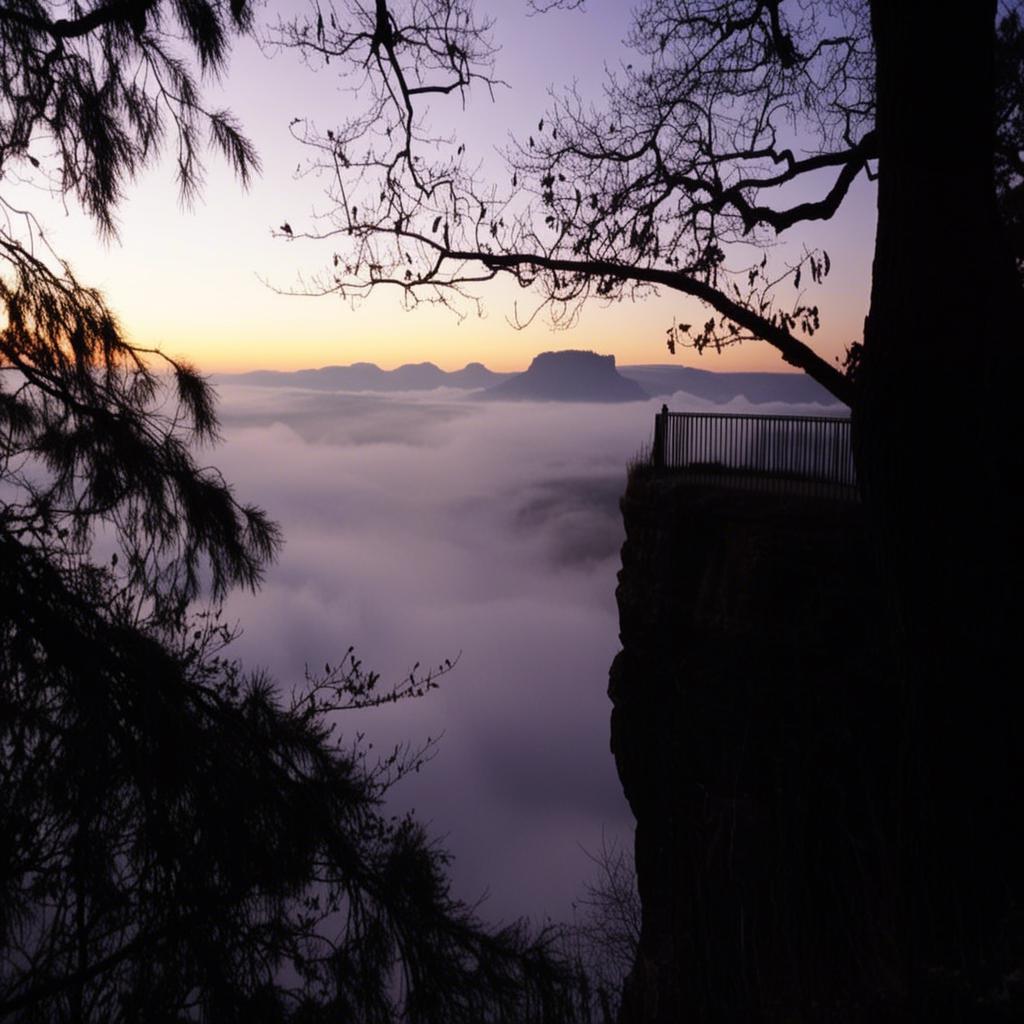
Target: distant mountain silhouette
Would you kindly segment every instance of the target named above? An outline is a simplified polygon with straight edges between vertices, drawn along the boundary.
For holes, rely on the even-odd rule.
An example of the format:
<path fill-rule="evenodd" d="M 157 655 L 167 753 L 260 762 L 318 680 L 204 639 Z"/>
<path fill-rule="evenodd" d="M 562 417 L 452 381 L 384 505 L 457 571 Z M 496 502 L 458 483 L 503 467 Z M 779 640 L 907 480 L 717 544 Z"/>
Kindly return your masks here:
<path fill-rule="evenodd" d="M 717 404 L 725 403 L 741 395 L 754 404 L 777 402 L 791 404 L 815 403 L 833 405 L 838 401 L 833 395 L 811 378 L 801 373 L 743 372 L 722 373 L 673 365 L 620 366 L 619 371 L 621 376 L 637 383 L 652 396 L 670 395 L 681 391 Z"/>
<path fill-rule="evenodd" d="M 429 362 L 404 365 L 389 371 L 367 362 L 287 372 L 263 370 L 239 374 L 216 374 L 215 381 L 271 387 L 294 387 L 323 390 L 379 392 L 429 390 L 447 386 L 479 392 L 475 397 L 513 400 L 572 401 L 628 401 L 683 392 L 720 405 L 742 395 L 752 403 L 836 404 L 835 398 L 812 379 L 800 373 L 743 372 L 723 373 L 668 364 L 616 366 L 614 357 L 586 351 L 569 350 L 539 354 L 526 372 L 517 374 L 492 371 L 479 362 L 471 362 L 461 370 L 446 372 Z"/>
<path fill-rule="evenodd" d="M 500 373 L 492 371 L 479 362 L 471 362 L 461 370 L 452 372 L 448 374 L 449 381 L 452 385 L 466 388 L 479 389 L 491 387 L 503 380 L 513 377 L 514 373 Z"/>
<path fill-rule="evenodd" d="M 507 400 L 614 402 L 643 400 L 649 397 L 643 387 L 635 381 L 627 380 L 616 371 L 614 355 L 600 355 L 590 351 L 565 350 L 542 353 L 536 356 L 527 370 L 490 388 L 479 397 L 488 399 Z"/>
<path fill-rule="evenodd" d="M 360 362 L 347 366 L 333 366 L 289 372 L 264 370 L 238 374 L 218 374 L 214 379 L 220 382 L 272 387 L 296 387 L 329 390 L 376 391 L 432 390 L 441 387 L 476 389 L 487 388 L 514 375 L 492 371 L 476 361 L 457 371 L 445 372 L 431 362 L 403 365 L 391 371 L 384 370 L 372 363 Z"/>

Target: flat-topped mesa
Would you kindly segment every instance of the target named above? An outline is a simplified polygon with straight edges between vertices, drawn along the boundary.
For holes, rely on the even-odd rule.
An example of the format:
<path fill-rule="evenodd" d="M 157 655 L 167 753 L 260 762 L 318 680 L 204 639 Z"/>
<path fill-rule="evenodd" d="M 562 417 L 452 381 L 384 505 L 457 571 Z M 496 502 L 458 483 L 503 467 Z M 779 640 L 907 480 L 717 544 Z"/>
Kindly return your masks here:
<path fill-rule="evenodd" d="M 566 350 L 541 353 L 535 357 L 526 371 L 493 387 L 486 393 L 486 397 L 505 400 L 612 402 L 644 400 L 649 396 L 640 385 L 621 376 L 616 368 L 614 355 L 601 355 L 590 351 Z"/>

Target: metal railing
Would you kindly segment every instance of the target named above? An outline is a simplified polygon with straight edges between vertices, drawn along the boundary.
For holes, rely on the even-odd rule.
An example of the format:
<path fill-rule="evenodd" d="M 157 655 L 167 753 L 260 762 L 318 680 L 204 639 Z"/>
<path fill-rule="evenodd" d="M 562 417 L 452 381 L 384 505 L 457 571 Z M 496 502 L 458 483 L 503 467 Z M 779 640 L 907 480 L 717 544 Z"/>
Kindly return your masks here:
<path fill-rule="evenodd" d="M 708 413 L 674 413 L 665 406 L 656 416 L 652 460 L 656 470 L 680 471 L 695 482 L 736 485 L 749 489 L 794 492 L 856 499 L 859 495 L 851 443 L 851 424 L 848 418 Z"/>

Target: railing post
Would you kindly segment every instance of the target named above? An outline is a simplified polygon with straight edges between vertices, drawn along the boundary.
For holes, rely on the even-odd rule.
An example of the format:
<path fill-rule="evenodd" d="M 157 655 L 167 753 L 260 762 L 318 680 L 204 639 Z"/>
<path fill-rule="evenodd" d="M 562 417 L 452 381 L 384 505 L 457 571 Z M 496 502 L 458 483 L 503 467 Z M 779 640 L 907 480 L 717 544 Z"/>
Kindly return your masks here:
<path fill-rule="evenodd" d="M 661 412 L 655 415 L 655 424 L 654 443 L 652 457 L 654 468 L 659 471 L 665 468 L 665 455 L 666 433 L 668 422 L 668 405 L 663 404 Z"/>

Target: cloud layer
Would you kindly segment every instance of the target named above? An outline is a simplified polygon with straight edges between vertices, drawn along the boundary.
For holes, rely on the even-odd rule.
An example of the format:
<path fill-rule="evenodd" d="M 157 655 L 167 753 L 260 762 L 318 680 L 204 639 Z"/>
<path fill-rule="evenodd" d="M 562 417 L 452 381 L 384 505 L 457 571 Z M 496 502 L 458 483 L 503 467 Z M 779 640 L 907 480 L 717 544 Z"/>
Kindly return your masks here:
<path fill-rule="evenodd" d="M 619 644 L 614 590 L 623 535 L 617 500 L 625 485 L 625 465 L 649 439 L 660 400 L 616 405 L 473 403 L 457 392 L 373 395 L 223 386 L 220 401 L 225 440 L 212 457 L 244 500 L 262 503 L 284 527 L 287 547 L 258 596 L 235 595 L 227 610 L 245 629 L 236 651 L 249 666 L 266 665 L 284 685 L 302 678 L 304 666 L 338 661 L 349 646 L 387 681 L 405 676 L 416 662 L 431 666 L 461 654 L 456 670 L 428 697 L 353 716 L 345 731 L 364 730 L 377 747 L 444 734 L 435 760 L 392 792 L 396 810 L 414 807 L 453 855 L 456 894 L 471 901 L 490 893 L 480 911 L 492 919 L 570 917 L 570 903 L 593 868 L 580 846 L 595 851 L 607 836 L 631 845 L 632 822 L 608 750 L 607 670 Z M 669 404 L 676 409 L 709 407 L 680 393 Z M 745 411 L 739 399 L 720 410 Z M 757 406 L 759 412 L 800 410 Z"/>

